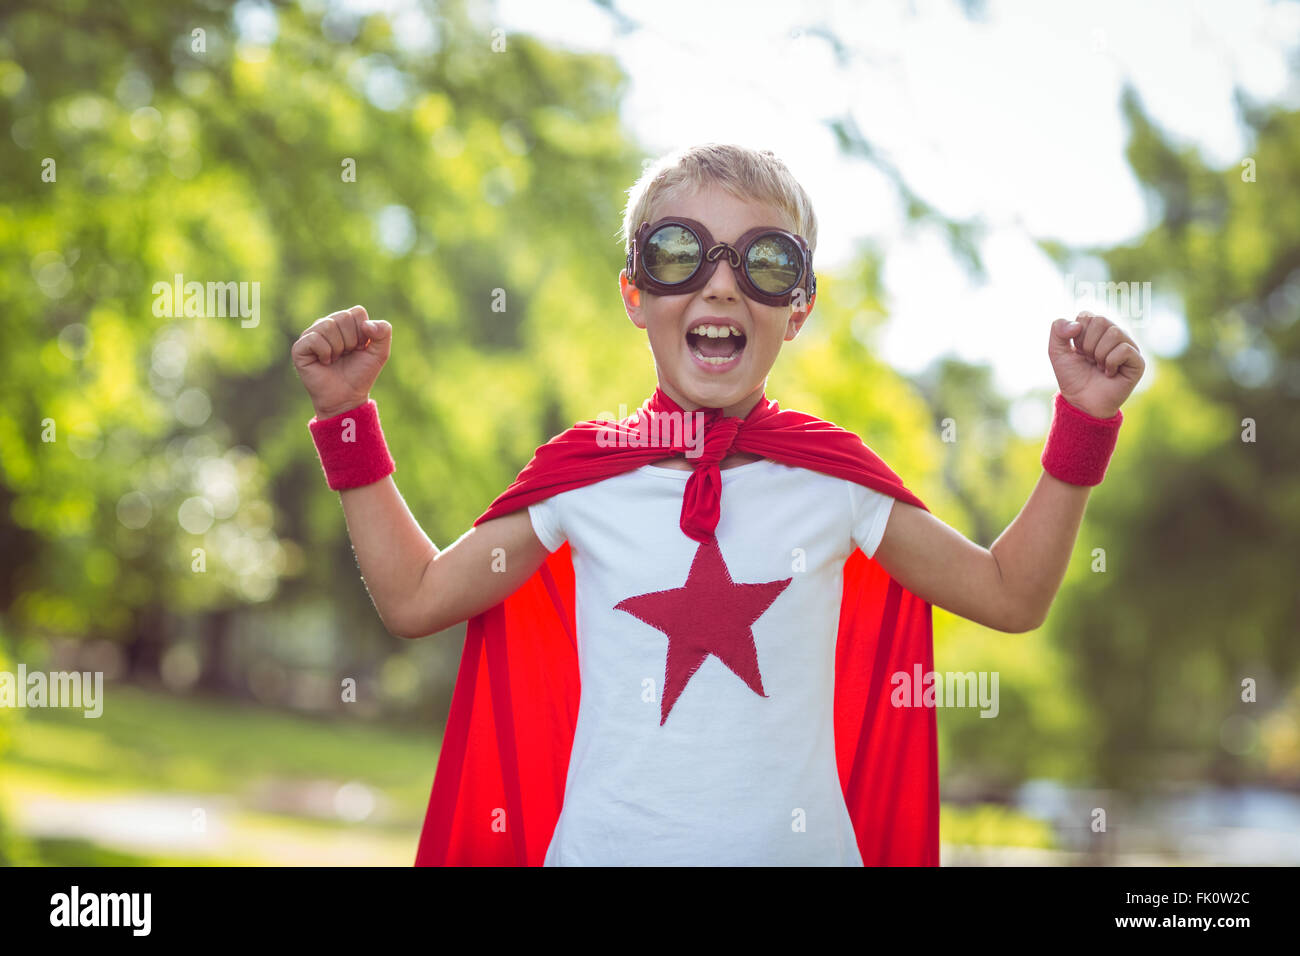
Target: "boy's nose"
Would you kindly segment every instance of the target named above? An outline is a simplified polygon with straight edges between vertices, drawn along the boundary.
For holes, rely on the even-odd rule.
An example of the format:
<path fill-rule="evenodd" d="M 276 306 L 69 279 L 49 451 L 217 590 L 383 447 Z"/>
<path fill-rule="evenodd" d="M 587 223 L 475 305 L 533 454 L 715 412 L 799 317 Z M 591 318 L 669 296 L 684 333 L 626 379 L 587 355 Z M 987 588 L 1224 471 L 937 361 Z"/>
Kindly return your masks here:
<path fill-rule="evenodd" d="M 738 284 L 728 257 L 724 255 L 717 260 L 716 267 L 703 288 L 703 292 L 706 297 L 719 296 L 725 296 L 731 298 L 738 298 L 740 293 Z"/>

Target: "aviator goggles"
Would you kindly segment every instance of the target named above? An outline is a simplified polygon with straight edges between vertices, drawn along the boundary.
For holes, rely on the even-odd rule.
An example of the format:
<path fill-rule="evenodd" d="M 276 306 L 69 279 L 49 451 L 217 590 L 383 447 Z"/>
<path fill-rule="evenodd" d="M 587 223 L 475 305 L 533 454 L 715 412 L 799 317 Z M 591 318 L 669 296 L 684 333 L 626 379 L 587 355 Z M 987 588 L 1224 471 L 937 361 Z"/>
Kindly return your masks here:
<path fill-rule="evenodd" d="M 724 254 L 735 273 L 738 285 L 751 299 L 770 306 L 789 306 L 800 286 L 804 286 L 808 304 L 816 292 L 816 275 L 812 272 L 811 253 L 802 236 L 774 227 L 757 227 L 744 233 L 734 245 L 715 241 L 703 223 L 683 217 L 666 217 L 652 224 L 643 221 L 633 238 L 627 257 L 627 270 L 630 281 L 638 288 L 655 295 L 674 295 L 694 292 L 706 284 Z"/>

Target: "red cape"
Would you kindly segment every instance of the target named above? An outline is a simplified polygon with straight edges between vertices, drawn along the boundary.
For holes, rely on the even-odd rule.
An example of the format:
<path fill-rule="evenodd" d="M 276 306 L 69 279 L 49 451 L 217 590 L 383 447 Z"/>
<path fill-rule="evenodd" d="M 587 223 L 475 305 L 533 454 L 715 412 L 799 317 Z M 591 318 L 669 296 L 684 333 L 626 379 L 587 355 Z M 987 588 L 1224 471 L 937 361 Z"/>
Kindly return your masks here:
<path fill-rule="evenodd" d="M 580 697 L 574 604 L 574 576 L 569 543 L 562 545 L 529 580 L 504 601 L 470 621 L 415 865 L 541 865 L 561 811 Z M 933 671 L 931 605 L 905 589 L 858 548 L 846 561 L 835 665 L 834 735 L 840 782 L 865 865 L 939 865 L 939 806 L 936 709 L 891 706 L 892 675 Z M 717 462 L 729 452 L 745 452 L 852 481 L 916 506 L 926 507 L 856 435 L 802 412 L 783 410 L 764 397 L 743 421 L 709 410 L 702 454 L 685 490 L 681 526 L 690 538 L 707 541 L 716 526 L 721 497 Z M 658 390 L 638 412 L 622 422 L 583 421 L 544 444 L 515 481 L 474 524 L 506 514 L 543 499 L 668 457 L 673 449 L 662 444 L 639 444 L 660 415 L 682 411 Z"/>

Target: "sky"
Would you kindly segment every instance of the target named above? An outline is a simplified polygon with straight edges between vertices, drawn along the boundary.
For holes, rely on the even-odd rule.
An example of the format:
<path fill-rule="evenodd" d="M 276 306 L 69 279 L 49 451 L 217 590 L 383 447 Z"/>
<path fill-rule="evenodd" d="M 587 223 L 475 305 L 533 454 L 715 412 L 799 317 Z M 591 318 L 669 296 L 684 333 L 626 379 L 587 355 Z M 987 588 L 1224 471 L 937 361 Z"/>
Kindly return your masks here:
<path fill-rule="evenodd" d="M 621 109 L 625 126 L 652 159 L 682 145 L 718 140 L 774 150 L 812 197 L 818 217 L 817 268 L 842 269 L 864 242 L 881 249 L 888 321 L 872 342 L 882 358 L 905 375 L 919 371 L 943 353 L 992 366 L 996 386 L 1010 399 L 1057 388 L 1046 350 L 1051 321 L 1089 309 L 1113 319 L 1132 335 L 1148 362 L 1139 392 L 1158 376 L 1160 356 L 1177 356 L 1187 340 L 1177 291 L 1142 276 L 1108 276 L 1100 260 L 1086 255 L 1065 273 L 1036 246 L 1044 238 L 1078 248 L 1103 247 L 1134 239 L 1154 224 L 1153 211 L 1123 157 L 1128 133 L 1119 107 L 1123 84 L 1132 83 L 1149 115 L 1178 143 L 1196 147 L 1211 165 L 1236 168 L 1249 153 L 1233 91 L 1300 109 L 1300 72 L 1287 66 L 1300 48 L 1300 2 L 1255 0 L 990 0 L 970 19 L 956 0 L 798 0 L 610 0 L 613 12 L 590 0 L 483 0 L 469 8 L 482 29 L 529 34 L 560 48 L 615 56 L 631 81 Z M 946 216 L 983 223 L 984 279 L 970 276 L 934 227 L 907 223 L 895 187 L 867 161 L 843 155 L 827 122 L 847 116 L 917 194 Z M 424 17 L 407 12 L 416 0 L 301 0 L 304 6 L 355 11 L 386 10 L 399 25 L 399 41 L 414 49 L 439 43 Z M 1013 405 L 1012 425 L 1024 435 L 1042 434 L 1051 410 L 1041 397 Z M 1124 283 L 1126 302 L 1106 295 L 1106 283 Z M 838 55 L 821 31 L 839 39 Z"/>
<path fill-rule="evenodd" d="M 1300 106 L 1300 87 L 1287 59 L 1300 44 L 1300 4 L 1245 0 L 1161 2 L 989 2 L 977 22 L 966 18 L 956 2 L 726 2 L 614 0 L 614 9 L 638 25 L 628 33 L 592 0 L 498 0 L 488 8 L 490 25 L 530 34 L 562 48 L 614 55 L 631 78 L 623 120 L 652 157 L 696 141 L 736 142 L 776 151 L 810 193 L 820 222 L 816 264 L 829 270 L 845 264 L 863 240 L 882 249 L 889 321 L 875 342 L 883 358 L 904 374 L 918 371 L 943 352 L 992 365 L 996 384 L 1009 398 L 1057 386 L 1046 352 L 1050 321 L 1088 307 L 1115 320 L 1132 335 L 1149 362 L 1140 390 L 1155 380 L 1161 355 L 1177 355 L 1186 338 L 1177 295 L 1142 276 L 1107 276 L 1100 262 L 1089 257 L 1068 277 L 1037 248 L 1036 239 L 1050 238 L 1075 246 L 1105 246 L 1131 239 L 1152 226 L 1152 212 L 1124 158 L 1127 131 L 1120 109 L 1121 88 L 1127 79 L 1162 129 L 1218 166 L 1238 166 L 1249 148 L 1233 102 L 1234 87 L 1254 98 Z M 948 217 L 982 219 L 987 230 L 980 248 L 988 273 L 984 281 L 972 279 L 933 228 L 908 225 L 892 185 L 865 161 L 843 156 L 826 121 L 847 114 L 917 193 Z M 1041 433 L 1048 408 L 1036 401 L 1019 410 L 1019 430 Z M 1129 304 L 1103 297 L 1107 280 L 1132 283 Z M 847 62 L 841 63 L 815 28 L 827 28 L 847 50 Z"/>

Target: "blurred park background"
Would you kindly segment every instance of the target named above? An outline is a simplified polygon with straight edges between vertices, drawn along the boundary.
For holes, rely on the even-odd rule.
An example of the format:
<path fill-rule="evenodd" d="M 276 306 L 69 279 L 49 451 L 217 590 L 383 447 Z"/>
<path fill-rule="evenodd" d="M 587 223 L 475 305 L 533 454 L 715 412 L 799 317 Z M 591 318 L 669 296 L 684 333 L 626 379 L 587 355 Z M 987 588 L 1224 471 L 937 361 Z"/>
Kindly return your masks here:
<path fill-rule="evenodd" d="M 406 502 L 437 545 L 457 538 L 546 439 L 571 422 L 639 403 L 655 385 L 649 353 L 617 297 L 622 203 L 646 161 L 679 144 L 742 136 L 729 110 L 767 112 L 768 130 L 744 141 L 787 158 L 826 215 L 814 317 L 778 363 L 767 394 L 859 432 L 939 517 L 987 547 L 1010 522 L 1036 482 L 1051 388 L 1046 329 L 1080 281 L 1156 290 L 1153 310 L 1111 300 L 1090 305 L 1133 331 L 1151 368 L 1131 401 L 1106 483 L 1093 493 L 1067 579 L 1045 626 L 1027 635 L 1000 634 L 935 610 L 937 670 L 999 672 L 1000 712 L 940 711 L 944 863 L 1300 863 L 1300 468 L 1300 123 L 1293 4 L 1177 4 L 1162 14 L 1167 30 L 1135 37 L 1123 10 L 1078 19 L 1056 39 L 1120 80 L 1096 85 L 1090 103 L 1043 101 L 1032 67 L 1017 80 L 1025 96 L 968 109 L 972 129 L 1023 112 L 1024 141 L 971 141 L 971 154 L 1000 151 L 1005 177 L 951 200 L 915 182 L 901 146 L 836 102 L 906 102 L 906 86 L 835 87 L 836 71 L 867 57 L 871 12 L 850 27 L 815 5 L 736 4 L 748 29 L 770 32 L 752 78 L 708 62 L 711 45 L 733 58 L 746 37 L 683 17 L 680 35 L 703 44 L 690 70 L 658 5 L 602 2 L 531 5 L 559 31 L 591 30 L 592 43 L 569 45 L 513 24 L 506 8 L 465 0 L 405 4 L 38 1 L 5 3 L 0 39 L 0 670 L 103 672 L 103 716 L 72 709 L 0 708 L 0 861 L 12 864 L 411 864 L 464 636 L 462 628 L 408 643 L 386 634 L 361 584 L 336 495 L 326 487 L 306 427 L 312 409 L 289 363 L 289 345 L 314 318 L 359 303 L 395 326 L 395 350 L 375 389 Z M 1150 94 L 1115 68 L 1120 41 L 1175 47 L 1192 17 L 1231 53 L 1223 23 L 1244 18 L 1288 69 L 1278 96 L 1224 86 L 1244 149 L 1226 159 L 1166 130 Z M 988 197 L 1098 146 L 1082 116 L 1113 114 L 1123 142 L 1089 164 L 1131 186 L 1128 202 L 1080 198 L 1130 230 L 1105 242 L 1073 242 L 1068 221 L 1035 220 L 1025 241 L 1059 293 L 1030 294 L 990 247 Z M 968 2 L 898 7 L 918 50 L 972 29 L 993 42 L 1030 8 Z M 257 315 L 167 315 L 153 287 L 187 281 L 257 284 Z M 891 364 L 882 345 L 903 320 L 884 276 L 902 268 L 946 320 L 910 331 L 922 368 Z M 630 91 L 652 103 L 659 69 L 695 75 L 710 136 L 660 110 L 628 110 Z M 997 365 L 961 352 L 974 340 L 1029 356 L 1037 384 L 1009 388 Z M 870 189 L 891 202 L 847 231 L 833 197 Z M 962 290 L 935 279 L 955 271 L 974 287 L 1013 289 L 978 317 Z M 931 141 L 935 120 L 919 109 L 893 136 Z M 800 108 L 745 101 L 746 92 L 785 85 Z M 851 172 L 830 182 L 796 158 L 815 151 Z M 954 99 L 979 67 L 964 59 L 942 78 Z M 649 30 L 668 60 L 631 57 Z M 781 43 L 818 64 L 815 74 L 790 67 Z M 1061 171 L 1056 192 L 1087 190 Z"/>

